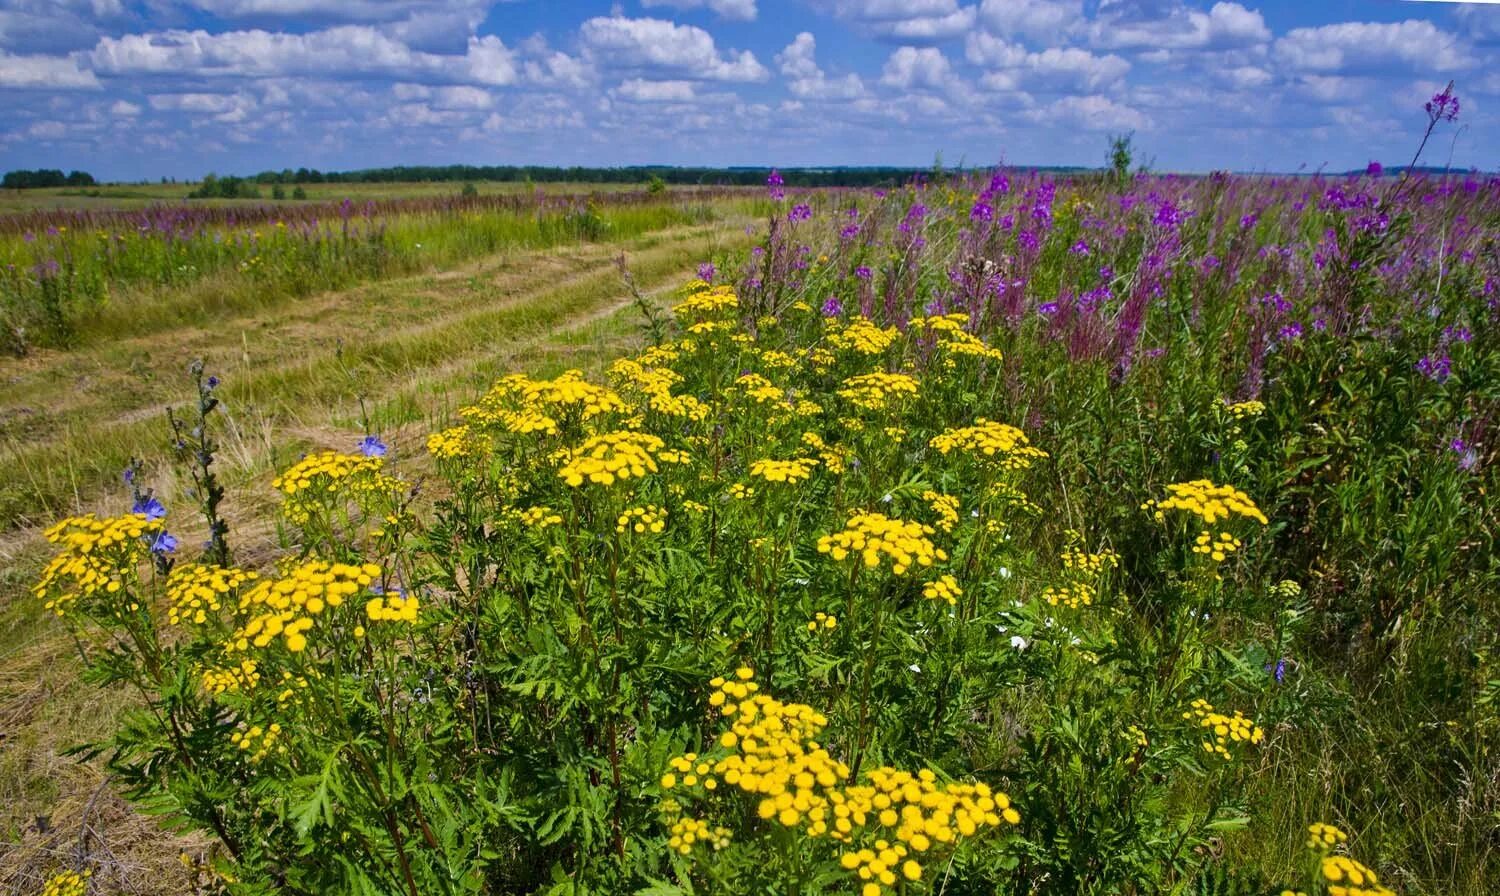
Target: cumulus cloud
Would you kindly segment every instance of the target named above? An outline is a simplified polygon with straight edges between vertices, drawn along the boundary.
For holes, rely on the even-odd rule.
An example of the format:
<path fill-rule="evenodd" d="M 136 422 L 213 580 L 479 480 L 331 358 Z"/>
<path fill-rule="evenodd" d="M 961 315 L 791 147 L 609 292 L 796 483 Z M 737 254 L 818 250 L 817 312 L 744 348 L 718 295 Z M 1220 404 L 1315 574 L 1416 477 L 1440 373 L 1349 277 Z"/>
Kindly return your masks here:
<path fill-rule="evenodd" d="M 742 21 L 754 21 L 757 16 L 756 0 L 642 0 L 642 5 L 648 8 L 664 6 L 684 10 L 706 8 L 724 19 Z"/>
<path fill-rule="evenodd" d="M 628 18 L 621 16 L 591 18 L 583 23 L 579 32 L 584 57 L 605 68 L 670 73 L 680 79 L 746 82 L 767 80 L 769 74 L 750 51 L 727 51 L 722 57 L 713 37 L 701 28 L 650 18 Z"/>
<path fill-rule="evenodd" d="M 96 89 L 100 86 L 94 72 L 83 67 L 80 56 L 16 55 L 0 50 L 0 89 Z"/>
<path fill-rule="evenodd" d="M 294 75 L 337 77 L 387 76 L 409 80 L 501 86 L 513 83 L 517 76 L 514 55 L 497 36 L 470 37 L 463 55 L 436 54 L 415 50 L 369 26 L 342 26 L 301 34 L 255 30 L 219 33 L 177 30 L 102 39 L 90 54 L 95 72 L 126 76 L 161 75 L 212 77 L 268 77 Z"/>
<path fill-rule="evenodd" d="M 1372 23 L 1350 22 L 1294 29 L 1275 42 L 1274 58 L 1291 69 L 1303 72 L 1341 73 L 1380 73 L 1396 66 L 1404 69 L 1444 72 L 1464 70 L 1475 65 L 1475 58 L 1462 40 L 1427 21 L 1409 20 L 1396 23 Z"/>
<path fill-rule="evenodd" d="M 652 103 L 673 102 L 691 102 L 696 99 L 695 86 L 693 82 L 681 80 L 653 81 L 638 78 L 627 80 L 611 91 L 611 96 L 630 102 Z"/>
<path fill-rule="evenodd" d="M 844 100 L 856 98 L 864 94 L 864 86 L 858 75 L 852 73 L 842 77 L 830 79 L 815 61 L 816 41 L 810 32 L 802 32 L 774 58 L 781 73 L 786 78 L 789 91 L 798 98 L 813 100 Z"/>
<path fill-rule="evenodd" d="M 885 63 L 880 83 L 900 89 L 914 89 L 945 90 L 953 83 L 954 75 L 948 59 L 936 48 L 901 47 L 894 51 Z"/>
<path fill-rule="evenodd" d="M 1084 24 L 1083 0 L 983 0 L 978 13 L 979 21 L 993 33 L 1010 36 L 1019 35 L 1053 43 L 1082 29 Z"/>
<path fill-rule="evenodd" d="M 972 28 L 976 20 L 976 7 L 960 5 L 959 0 L 810 0 L 814 7 L 854 26 L 862 32 L 877 39 L 903 43 L 932 43 L 960 36 Z"/>
<path fill-rule="evenodd" d="M 1103 0 L 1089 30 L 1090 41 L 1095 46 L 1113 49 L 1139 48 L 1191 50 L 1225 49 L 1265 44 L 1272 36 L 1261 13 L 1234 2 L 1217 2 L 1206 12 L 1186 6 L 1177 0 Z"/>
<path fill-rule="evenodd" d="M 1144 130 L 1151 126 L 1151 120 L 1134 108 L 1106 97 L 1097 95 L 1075 95 L 1063 97 L 1025 113 L 1026 117 L 1037 123 L 1062 123 L 1072 126 L 1095 131 Z"/>
<path fill-rule="evenodd" d="M 123 100 L 116 100 L 109 108 L 109 115 L 121 118 L 133 118 L 139 115 L 142 111 L 142 107 L 136 104 Z"/>
<path fill-rule="evenodd" d="M 53 53 L 90 47 L 97 40 L 103 26 L 122 24 L 129 13 L 119 0 L 0 0 L 0 47 L 32 53 Z"/>

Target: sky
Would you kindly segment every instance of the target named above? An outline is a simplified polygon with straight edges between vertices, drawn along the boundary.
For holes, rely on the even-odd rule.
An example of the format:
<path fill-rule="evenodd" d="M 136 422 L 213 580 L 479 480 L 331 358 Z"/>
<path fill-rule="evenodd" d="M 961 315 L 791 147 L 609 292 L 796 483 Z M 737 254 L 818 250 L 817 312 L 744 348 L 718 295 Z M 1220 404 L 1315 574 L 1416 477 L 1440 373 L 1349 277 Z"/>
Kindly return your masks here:
<path fill-rule="evenodd" d="M 1423 157 L 1429 163 L 1500 170 L 1500 4 L 1395 0 L 627 0 L 0 0 L 0 168 L 80 168 L 108 180 L 179 178 L 304 167 L 338 170 L 405 164 L 675 165 L 930 165 L 939 154 L 946 165 L 1104 164 L 1109 134 L 1132 132 L 1138 160 L 1157 170 L 1332 171 L 1408 162 L 1427 123 L 1422 103 L 1451 79 L 1462 104 L 1459 119 L 1442 127 Z"/>

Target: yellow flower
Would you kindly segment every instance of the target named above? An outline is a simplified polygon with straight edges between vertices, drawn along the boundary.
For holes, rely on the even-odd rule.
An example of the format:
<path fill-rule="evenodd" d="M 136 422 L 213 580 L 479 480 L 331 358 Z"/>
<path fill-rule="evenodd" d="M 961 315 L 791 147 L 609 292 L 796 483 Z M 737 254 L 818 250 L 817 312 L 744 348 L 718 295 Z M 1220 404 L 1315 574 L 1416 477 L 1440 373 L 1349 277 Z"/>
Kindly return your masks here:
<path fill-rule="evenodd" d="M 949 429 L 932 438 L 929 444 L 945 456 L 954 451 L 962 451 L 1007 470 L 1028 468 L 1033 460 L 1047 457 L 1046 452 L 1031 446 L 1025 434 L 1016 427 L 979 418 L 973 426 Z"/>
<path fill-rule="evenodd" d="M 1166 510 L 1182 510 L 1201 518 L 1204 524 L 1210 526 L 1219 521 L 1235 516 L 1246 518 L 1267 526 L 1268 520 L 1255 504 L 1244 492 L 1227 485 L 1217 485 L 1206 479 L 1167 485 L 1168 497 L 1160 501 L 1149 501 L 1142 505 L 1143 509 L 1155 509 L 1156 518 L 1162 519 Z"/>
<path fill-rule="evenodd" d="M 957 600 L 963 593 L 956 580 L 952 575 L 945 574 L 936 580 L 925 584 L 923 590 L 924 598 L 935 600 L 945 600 L 950 605 L 956 604 Z"/>
<path fill-rule="evenodd" d="M 946 552 L 936 547 L 927 536 L 935 534 L 934 528 L 924 524 L 893 519 L 876 512 L 859 512 L 852 515 L 843 531 L 820 537 L 817 544 L 818 552 L 828 554 L 834 561 L 842 561 L 852 554 L 858 554 L 865 568 L 878 568 L 884 560 L 889 560 L 893 574 L 904 575 L 913 563 L 924 567 L 931 566 L 935 561 L 948 559 Z"/>
<path fill-rule="evenodd" d="M 631 430 L 624 430 L 590 437 L 579 447 L 562 452 L 562 462 L 557 473 L 569 486 L 578 487 L 586 482 L 608 486 L 619 480 L 642 477 L 649 473 L 658 473 L 657 457 L 665 446 L 663 440 L 653 435 Z"/>
<path fill-rule="evenodd" d="M 816 460 L 808 458 L 796 458 L 788 460 L 763 459 L 753 462 L 750 467 L 750 475 L 759 477 L 769 482 L 779 482 L 793 484 L 810 478 L 813 469 L 817 464 Z"/>
<path fill-rule="evenodd" d="M 918 381 L 913 377 L 905 374 L 878 372 L 851 377 L 845 380 L 837 394 L 859 407 L 868 410 L 882 410 L 892 401 L 903 396 L 915 396 L 919 390 Z"/>

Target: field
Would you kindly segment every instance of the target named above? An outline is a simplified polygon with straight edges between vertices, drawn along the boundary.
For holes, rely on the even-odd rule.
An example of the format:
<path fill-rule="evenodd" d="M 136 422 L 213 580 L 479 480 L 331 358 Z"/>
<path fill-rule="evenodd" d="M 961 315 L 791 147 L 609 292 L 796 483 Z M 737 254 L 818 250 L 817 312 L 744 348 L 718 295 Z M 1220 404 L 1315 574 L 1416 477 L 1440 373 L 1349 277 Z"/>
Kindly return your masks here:
<path fill-rule="evenodd" d="M 1494 331 L 1500 300 L 1500 181 L 1469 177 L 1051 177 L 996 170 L 879 190 L 603 192 L 592 199 L 393 194 L 303 215 L 221 209 L 126 234 L 105 209 L 77 208 L 71 229 L 35 207 L 0 225 L 9 347 L 0 422 L 5 564 L 0 621 L 0 885 L 9 892 L 685 894 L 1491 894 L 1500 878 L 1500 649 L 1494 460 L 1500 378 Z"/>

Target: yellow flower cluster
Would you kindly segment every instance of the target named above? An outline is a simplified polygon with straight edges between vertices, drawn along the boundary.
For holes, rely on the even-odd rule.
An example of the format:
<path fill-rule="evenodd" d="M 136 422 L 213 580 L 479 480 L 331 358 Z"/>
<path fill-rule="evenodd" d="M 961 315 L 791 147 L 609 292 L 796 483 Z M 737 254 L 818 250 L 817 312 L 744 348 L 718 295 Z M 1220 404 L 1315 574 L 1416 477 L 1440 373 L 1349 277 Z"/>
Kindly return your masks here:
<path fill-rule="evenodd" d="M 243 659 L 237 666 L 226 668 L 212 668 L 204 669 L 201 674 L 201 682 L 204 690 L 214 695 L 230 692 L 241 693 L 253 689 L 259 682 L 261 677 L 258 671 L 258 663 L 252 659 Z"/>
<path fill-rule="evenodd" d="M 956 331 L 945 339 L 942 344 L 943 349 L 950 357 L 946 359 L 948 368 L 953 366 L 953 356 L 973 357 L 996 361 L 1003 360 L 1004 355 L 1001 351 L 990 346 L 976 336 L 964 331 Z"/>
<path fill-rule="evenodd" d="M 807 623 L 807 628 L 809 632 L 826 631 L 831 631 L 837 627 L 837 621 L 836 617 L 820 611 L 815 613 L 814 618 Z"/>
<path fill-rule="evenodd" d="M 727 847 L 731 840 L 731 832 L 725 827 L 712 828 L 700 820 L 683 817 L 673 823 L 670 830 L 669 847 L 682 855 L 689 855 L 696 843 L 706 843 L 717 851 Z"/>
<path fill-rule="evenodd" d="M 756 494 L 756 489 L 752 486 L 740 483 L 732 483 L 729 488 L 729 494 L 731 498 L 738 500 L 746 500 L 752 497 Z"/>
<path fill-rule="evenodd" d="M 1255 400 L 1227 404 L 1225 409 L 1236 420 L 1258 417 L 1265 412 L 1266 406 L 1263 402 Z"/>
<path fill-rule="evenodd" d="M 784 703 L 758 691 L 752 669 L 741 667 L 731 679 L 715 678 L 709 703 L 734 721 L 718 742 L 728 753 L 714 762 L 692 753 L 671 761 L 684 786 L 715 790 L 719 780 L 757 798 L 756 815 L 786 827 L 802 827 L 810 838 L 824 837 L 852 846 L 867 835 L 875 837 L 872 849 L 847 851 L 840 864 L 866 882 L 861 892 L 878 896 L 882 887 L 895 886 L 897 871 L 909 880 L 919 880 L 923 869 L 914 861 L 897 866 L 910 852 L 922 853 L 1005 823 L 1018 824 L 1021 819 L 1007 797 L 983 784 L 940 783 L 930 768 L 913 773 L 884 766 L 869 773 L 862 784 L 848 785 L 849 767 L 834 758 L 815 740 L 828 723 L 825 716 L 806 704 Z M 667 790 L 680 784 L 677 773 L 668 772 L 661 780 Z"/>
<path fill-rule="evenodd" d="M 587 482 L 608 486 L 616 481 L 642 477 L 648 473 L 659 472 L 656 457 L 664 447 L 663 439 L 650 434 L 629 429 L 589 437 L 581 446 L 562 452 L 563 461 L 557 473 L 569 486 L 578 487 Z"/>
<path fill-rule="evenodd" d="M 175 625 L 187 622 L 202 624 L 206 621 L 208 613 L 220 611 L 221 599 L 247 582 L 256 579 L 258 574 L 249 571 L 212 565 L 182 564 L 173 568 L 167 579 L 165 590 L 168 603 L 168 623 Z"/>
<path fill-rule="evenodd" d="M 1098 553 L 1092 553 L 1070 549 L 1062 552 L 1061 559 L 1065 569 L 1084 575 L 1096 576 L 1109 569 L 1118 568 L 1120 559 L 1118 553 L 1108 549 Z"/>
<path fill-rule="evenodd" d="M 1211 704 L 1200 698 L 1193 701 L 1189 709 L 1183 712 L 1182 716 L 1186 721 L 1196 719 L 1200 728 L 1205 729 L 1202 744 L 1204 751 L 1211 755 L 1216 755 L 1226 760 L 1231 758 L 1230 747 L 1239 743 L 1260 744 L 1264 739 L 1264 731 L 1250 719 L 1237 710 L 1233 716 L 1226 716 L 1215 711 Z"/>
<path fill-rule="evenodd" d="M 793 484 L 810 478 L 817 461 L 810 458 L 796 458 L 788 460 L 764 459 L 753 462 L 750 467 L 750 475 L 759 477 L 769 482 L 781 482 Z"/>
<path fill-rule="evenodd" d="M 964 593 L 953 576 L 945 574 L 935 580 L 924 584 L 923 591 L 923 597 L 932 600 L 944 600 L 950 605 L 955 605 L 958 597 Z"/>
<path fill-rule="evenodd" d="M 1347 834 L 1333 825 L 1319 822 L 1310 825 L 1308 829 L 1309 835 L 1306 846 L 1309 850 L 1327 853 L 1348 840 Z"/>
<path fill-rule="evenodd" d="M 41 896 L 85 896 L 92 871 L 87 869 L 81 872 L 68 869 L 54 871 L 47 879 L 41 892 Z"/>
<path fill-rule="evenodd" d="M 382 472 L 382 458 L 334 451 L 325 451 L 305 457 L 273 481 L 273 486 L 287 497 L 282 510 L 287 519 L 296 524 L 305 525 L 311 520 L 317 508 L 330 498 L 341 496 L 356 499 L 383 493 L 392 495 L 401 489 L 401 481 Z"/>
<path fill-rule="evenodd" d="M 818 551 L 829 555 L 833 560 L 841 562 L 856 552 L 867 569 L 881 566 L 882 557 L 889 559 L 893 574 L 904 576 L 914 562 L 923 567 L 931 566 L 936 560 L 948 560 L 948 555 L 927 537 L 935 533 L 934 528 L 925 524 L 889 518 L 877 512 L 858 512 L 851 516 L 844 530 L 820 537 L 817 544 Z"/>
<path fill-rule="evenodd" d="M 563 523 L 563 516 L 553 511 L 551 507 L 543 505 L 529 507 L 519 512 L 518 517 L 521 524 L 529 528 L 543 529 L 553 525 L 557 525 Z"/>
<path fill-rule="evenodd" d="M 885 887 L 895 887 L 898 882 L 896 871 L 899 867 L 901 875 L 911 882 L 921 880 L 922 866 L 915 860 L 904 858 L 909 854 L 906 845 L 899 843 L 893 844 L 881 838 L 872 847 L 844 853 L 840 857 L 840 865 L 846 870 L 854 872 L 858 878 L 865 881 L 860 891 L 861 896 L 879 896 Z"/>
<path fill-rule="evenodd" d="M 620 359 L 611 366 L 611 373 L 616 379 L 632 388 L 646 399 L 646 406 L 652 410 L 669 416 L 698 421 L 706 419 L 711 408 L 691 395 L 672 395 L 672 387 L 682 381 L 682 376 L 669 368 L 650 366 L 637 359 Z"/>
<path fill-rule="evenodd" d="M 484 453 L 488 448 L 482 437 L 474 433 L 468 425 L 458 425 L 433 434 L 427 440 L 427 451 L 438 460 L 466 459 Z"/>
<path fill-rule="evenodd" d="M 1264 525 L 1268 524 L 1267 518 L 1245 493 L 1228 485 L 1216 485 L 1210 480 L 1205 479 L 1167 485 L 1168 497 L 1160 501 L 1146 501 L 1141 509 L 1154 509 L 1155 519 L 1162 520 L 1166 510 L 1184 510 L 1201 518 L 1205 525 L 1211 526 L 1217 521 L 1236 516 L 1252 519 Z"/>
<path fill-rule="evenodd" d="M 735 385 L 743 392 L 745 396 L 759 403 L 775 402 L 782 401 L 786 396 L 785 390 L 776 386 L 763 376 L 756 373 L 746 373 L 737 378 Z"/>
<path fill-rule="evenodd" d="M 653 533 L 658 534 L 664 531 L 667 512 L 656 505 L 652 504 L 627 509 L 618 516 L 616 531 L 620 533 L 633 532 L 637 534 Z"/>
<path fill-rule="evenodd" d="M 838 351 L 849 351 L 857 354 L 871 356 L 883 353 L 893 344 L 899 333 L 894 327 L 880 328 L 864 317 L 857 317 L 844 324 L 840 323 L 837 318 L 828 318 L 827 345 Z"/>
<path fill-rule="evenodd" d="M 1204 531 L 1197 536 L 1192 549 L 1193 553 L 1210 556 L 1214 562 L 1223 562 L 1231 554 L 1237 552 L 1242 545 L 1241 540 L 1228 533 L 1219 532 L 1216 539 L 1210 532 Z"/>
<path fill-rule="evenodd" d="M 1048 457 L 1045 451 L 1031 446 L 1025 434 L 1019 429 L 1013 426 L 979 418 L 973 426 L 948 429 L 932 438 L 928 444 L 944 455 L 956 450 L 978 455 L 996 462 L 1002 469 L 1015 470 L 1028 468 L 1034 460 Z"/>
<path fill-rule="evenodd" d="M 937 516 L 936 526 L 945 532 L 952 532 L 959 520 L 959 502 L 958 497 L 926 489 L 922 494 L 922 498 Z"/>
<path fill-rule="evenodd" d="M 702 281 L 693 281 L 687 285 L 688 295 L 685 300 L 673 307 L 673 312 L 682 317 L 715 315 L 720 312 L 733 310 L 738 307 L 738 301 L 732 287 L 727 285 L 711 286 Z"/>
<path fill-rule="evenodd" d="M 828 472 L 834 475 L 841 475 L 846 469 L 846 459 L 844 450 L 827 444 L 824 439 L 815 432 L 807 431 L 802 434 L 801 439 L 802 443 L 818 452 L 819 458 Z"/>
<path fill-rule="evenodd" d="M 247 755 L 250 762 L 258 763 L 275 747 L 284 752 L 286 746 L 276 744 L 283 728 L 277 723 L 272 723 L 267 727 L 253 725 L 243 730 L 237 730 L 231 736 L 231 742 Z"/>
<path fill-rule="evenodd" d="M 1048 586 L 1043 593 L 1043 599 L 1051 606 L 1061 606 L 1071 609 L 1092 605 L 1095 591 L 1095 586 L 1079 583 L 1072 583 L 1060 587 Z"/>
<path fill-rule="evenodd" d="M 1394 896 L 1393 891 L 1379 883 L 1378 877 L 1372 869 L 1353 859 L 1345 856 L 1327 856 L 1320 861 L 1320 870 L 1326 884 L 1329 896 Z"/>
<path fill-rule="evenodd" d="M 571 368 L 552 380 L 534 380 L 522 375 L 513 375 L 500 381 L 486 398 L 508 396 L 520 402 L 521 409 L 536 410 L 540 407 L 551 407 L 567 412 L 576 412 L 581 420 L 588 420 L 606 413 L 625 411 L 626 405 L 618 394 L 609 388 L 588 382 L 580 370 Z"/>
<path fill-rule="evenodd" d="M 367 617 L 372 621 L 386 621 L 416 623 L 420 600 L 414 595 L 405 595 L 394 593 L 386 593 L 368 600 L 365 608 Z"/>
<path fill-rule="evenodd" d="M 272 580 L 261 580 L 241 595 L 238 608 L 242 615 L 254 614 L 230 639 L 231 650 L 246 651 L 252 645 L 257 648 L 266 648 L 275 637 L 281 636 L 287 649 L 295 653 L 307 648 L 306 631 L 312 627 L 314 619 L 329 607 L 338 607 L 349 597 L 370 586 L 382 574 L 379 566 L 367 563 L 361 566 L 313 560 L 294 568 L 284 577 Z"/>
<path fill-rule="evenodd" d="M 913 377 L 905 374 L 878 372 L 850 377 L 845 380 L 842 388 L 837 390 L 838 395 L 864 410 L 880 410 L 888 406 L 891 401 L 904 396 L 915 396 L 919 390 L 918 381 Z"/>
<path fill-rule="evenodd" d="M 75 601 L 102 593 L 113 594 L 123 588 L 122 575 L 134 572 L 147 555 L 149 547 L 143 537 L 160 529 L 143 514 L 131 514 L 101 519 L 91 514 L 64 519 L 45 530 L 44 537 L 50 543 L 59 547 L 59 552 L 50 560 L 33 589 L 33 594 L 39 599 L 46 598 L 44 606 L 61 617 Z"/>

